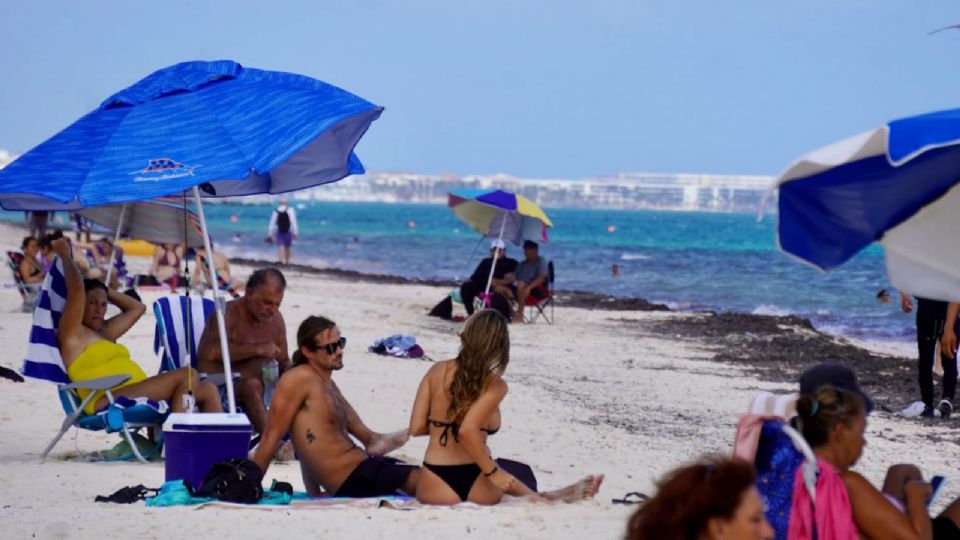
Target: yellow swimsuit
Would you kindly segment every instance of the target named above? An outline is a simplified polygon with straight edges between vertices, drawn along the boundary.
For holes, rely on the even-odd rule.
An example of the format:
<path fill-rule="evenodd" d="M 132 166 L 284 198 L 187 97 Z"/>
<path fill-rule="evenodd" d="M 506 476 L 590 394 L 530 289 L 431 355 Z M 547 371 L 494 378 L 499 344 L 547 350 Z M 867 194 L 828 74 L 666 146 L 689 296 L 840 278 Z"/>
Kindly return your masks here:
<path fill-rule="evenodd" d="M 105 340 L 100 340 L 87 346 L 67 368 L 67 373 L 71 381 L 78 382 L 116 375 L 132 375 L 129 380 L 110 389 L 115 390 L 145 380 L 147 377 L 139 366 L 130 357 L 128 349 L 122 345 Z M 98 390 L 96 395 L 84 409 L 84 413 L 91 414 L 95 412 L 95 404 L 106 392 Z M 81 400 L 92 391 L 78 388 L 77 392 Z"/>

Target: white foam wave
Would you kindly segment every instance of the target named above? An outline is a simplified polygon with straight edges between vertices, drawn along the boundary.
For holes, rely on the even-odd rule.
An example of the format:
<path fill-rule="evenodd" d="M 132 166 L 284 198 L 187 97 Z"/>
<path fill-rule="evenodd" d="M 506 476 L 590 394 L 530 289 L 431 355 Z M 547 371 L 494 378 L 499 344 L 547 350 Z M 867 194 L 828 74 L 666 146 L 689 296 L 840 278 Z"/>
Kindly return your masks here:
<path fill-rule="evenodd" d="M 784 308 L 770 304 L 763 304 L 754 308 L 750 313 L 757 315 L 782 316 L 792 315 L 792 312 Z"/>
<path fill-rule="evenodd" d="M 625 253 L 620 255 L 620 259 L 625 261 L 636 260 L 646 260 L 650 259 L 650 256 L 642 254 L 636 253 Z"/>

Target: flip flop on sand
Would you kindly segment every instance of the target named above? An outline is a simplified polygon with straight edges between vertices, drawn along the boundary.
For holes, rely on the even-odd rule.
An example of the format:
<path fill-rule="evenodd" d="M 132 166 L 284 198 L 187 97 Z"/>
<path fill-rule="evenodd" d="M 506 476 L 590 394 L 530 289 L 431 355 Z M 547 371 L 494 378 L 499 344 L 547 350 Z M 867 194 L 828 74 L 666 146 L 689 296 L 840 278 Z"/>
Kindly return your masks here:
<path fill-rule="evenodd" d="M 628 505 L 639 504 L 647 501 L 651 498 L 647 495 L 639 492 L 628 492 L 623 498 L 617 499 L 618 498 L 611 499 L 611 502 L 615 504 L 621 504 Z"/>

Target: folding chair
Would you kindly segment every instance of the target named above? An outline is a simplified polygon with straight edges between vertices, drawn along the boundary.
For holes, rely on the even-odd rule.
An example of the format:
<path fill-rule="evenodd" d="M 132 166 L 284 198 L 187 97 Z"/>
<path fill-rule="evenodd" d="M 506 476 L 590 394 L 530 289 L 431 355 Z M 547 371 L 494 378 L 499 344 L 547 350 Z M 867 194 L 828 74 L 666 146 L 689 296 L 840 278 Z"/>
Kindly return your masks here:
<path fill-rule="evenodd" d="M 197 360 L 196 356 L 197 348 L 207 320 L 215 310 L 215 301 L 199 296 L 166 295 L 156 300 L 152 306 L 157 321 L 154 339 L 154 352 L 161 356 L 160 372 L 173 370 L 188 366 L 196 368 Z"/>
<path fill-rule="evenodd" d="M 757 486 L 765 505 L 765 516 L 774 530 L 776 540 L 786 540 L 787 536 L 797 469 L 802 467 L 804 484 L 811 499 L 815 502 L 815 486 L 818 469 L 816 458 L 801 434 L 787 423 L 785 416 L 792 413 L 796 396 L 775 396 L 767 392 L 760 392 L 753 402 L 749 413 L 742 416 L 738 424 L 734 455 L 753 462 L 757 472 Z M 744 434 L 751 430 L 750 425 L 755 429 L 759 428 L 759 433 L 754 433 L 755 451 L 750 452 L 751 443 L 744 444 Z"/>
<path fill-rule="evenodd" d="M 22 253 L 14 251 L 7 251 L 7 265 L 12 271 L 15 283 L 23 301 L 21 310 L 25 312 L 32 312 L 39 297 L 39 292 L 42 284 L 26 284 L 21 272 L 21 266 L 24 256 Z"/>
<path fill-rule="evenodd" d="M 72 427 L 94 431 L 122 432 L 136 458 L 143 463 L 147 463 L 146 457 L 157 452 L 162 445 L 162 425 L 169 409 L 167 402 L 156 402 L 141 398 L 133 399 L 121 396 L 115 398 L 109 389 L 130 379 L 128 375 L 119 375 L 78 382 L 71 382 L 66 372 L 59 349 L 56 332 L 66 301 L 67 292 L 62 260 L 56 258 L 42 285 L 37 306 L 34 311 L 26 358 L 21 370 L 23 375 L 56 383 L 60 399 L 65 413 L 65 417 L 58 432 L 40 455 L 45 458 L 66 432 Z M 141 428 L 154 428 L 158 436 L 155 447 L 144 455 L 139 449 L 132 435 Z M 105 392 L 109 405 L 104 409 L 91 414 L 84 413 L 84 409 L 100 389 Z M 91 390 L 83 400 L 77 393 L 79 389 Z"/>
<path fill-rule="evenodd" d="M 553 261 L 549 261 L 547 277 L 545 281 L 538 289 L 541 293 L 542 298 L 537 298 L 532 294 L 527 297 L 525 301 L 525 311 L 524 322 L 533 323 L 541 317 L 549 324 L 553 324 L 554 320 L 554 288 L 555 274 Z M 549 315 L 546 311 L 549 307 Z"/>

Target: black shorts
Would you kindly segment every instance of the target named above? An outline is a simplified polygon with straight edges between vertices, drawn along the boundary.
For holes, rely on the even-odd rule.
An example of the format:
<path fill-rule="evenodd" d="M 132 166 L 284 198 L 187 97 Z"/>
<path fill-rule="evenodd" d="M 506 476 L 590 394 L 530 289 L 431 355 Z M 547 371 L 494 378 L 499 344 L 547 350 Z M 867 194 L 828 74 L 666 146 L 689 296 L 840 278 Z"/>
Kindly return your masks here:
<path fill-rule="evenodd" d="M 335 497 L 351 497 L 355 498 L 385 496 L 390 495 L 402 495 L 401 489 L 412 471 L 419 467 L 407 464 L 394 458 L 382 456 L 370 456 L 358 465 L 335 493 Z"/>
<path fill-rule="evenodd" d="M 960 529 L 950 518 L 940 516 L 932 520 L 933 540 L 960 539 Z"/>

